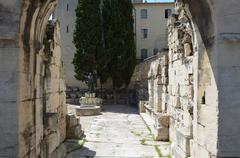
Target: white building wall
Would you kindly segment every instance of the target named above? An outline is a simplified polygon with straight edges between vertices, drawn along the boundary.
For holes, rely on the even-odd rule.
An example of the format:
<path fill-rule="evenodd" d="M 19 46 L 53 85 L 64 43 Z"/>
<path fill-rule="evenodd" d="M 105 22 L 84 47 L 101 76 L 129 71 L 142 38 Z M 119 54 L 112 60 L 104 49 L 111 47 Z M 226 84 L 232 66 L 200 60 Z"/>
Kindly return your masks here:
<path fill-rule="evenodd" d="M 65 76 L 66 84 L 69 86 L 82 86 L 83 84 L 79 81 L 74 78 L 74 67 L 72 63 L 72 62 L 76 49 L 73 43 L 73 35 L 75 27 L 75 18 L 76 20 L 75 12 L 78 2 L 78 0 L 59 0 L 59 1 L 56 8 L 54 18 L 58 19 L 60 21 L 61 35 L 61 39 L 62 57 L 65 69 Z M 67 30 L 67 26 L 68 28 L 68 33 Z"/>
<path fill-rule="evenodd" d="M 173 9 L 174 5 L 174 3 L 136 3 L 138 4 L 134 4 L 135 12 L 134 16 L 135 22 L 136 42 L 137 59 L 141 59 L 141 49 L 147 49 L 148 51 L 148 57 L 152 56 L 153 55 L 153 51 L 155 48 L 159 50 L 160 51 L 164 50 L 164 48 L 168 48 L 167 43 L 167 20 L 165 17 L 165 9 Z M 142 19 L 141 16 L 141 9 L 147 9 L 148 15 L 147 19 Z M 142 34 L 141 29 L 148 29 L 148 37 L 145 39 L 142 38 Z"/>

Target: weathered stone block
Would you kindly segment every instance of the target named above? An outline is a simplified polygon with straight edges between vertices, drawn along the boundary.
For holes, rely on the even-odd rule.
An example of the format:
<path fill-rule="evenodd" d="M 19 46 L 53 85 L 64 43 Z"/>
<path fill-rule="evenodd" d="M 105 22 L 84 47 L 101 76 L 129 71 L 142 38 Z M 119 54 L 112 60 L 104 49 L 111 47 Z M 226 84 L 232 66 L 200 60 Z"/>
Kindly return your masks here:
<path fill-rule="evenodd" d="M 193 99 L 194 93 L 193 85 L 183 85 L 181 86 L 180 87 L 180 96 L 184 97 L 188 97 L 189 99 Z"/>
<path fill-rule="evenodd" d="M 157 119 L 156 124 L 158 127 L 163 127 L 168 128 L 169 126 L 169 122 L 170 118 L 169 115 L 165 114 L 160 114 L 155 117 L 157 118 L 156 121 Z"/>
<path fill-rule="evenodd" d="M 169 129 L 164 127 L 157 127 L 155 132 L 157 132 L 153 135 L 155 135 L 155 140 L 162 141 L 168 141 L 169 139 Z"/>
<path fill-rule="evenodd" d="M 48 154 L 49 155 L 57 148 L 60 143 L 60 133 L 58 131 L 54 131 L 56 132 L 52 132 L 50 135 L 47 135 L 47 139 L 46 141 L 48 149 L 47 148 Z"/>
<path fill-rule="evenodd" d="M 174 156 L 174 157 L 179 158 L 186 158 L 190 156 L 186 155 L 188 154 L 184 152 L 180 147 L 175 144 L 172 146 L 172 152 Z"/>
<path fill-rule="evenodd" d="M 77 125 L 72 127 L 68 129 L 67 130 L 67 138 L 70 139 L 80 139 L 82 137 L 83 133 L 82 128 L 80 124 Z"/>
<path fill-rule="evenodd" d="M 181 150 L 187 155 L 185 156 L 190 156 L 190 141 L 191 137 L 183 135 L 182 133 L 177 130 L 176 133 L 176 144 L 180 149 L 181 147 Z"/>
<path fill-rule="evenodd" d="M 48 113 L 46 114 L 45 115 L 44 120 L 44 124 L 45 128 L 52 130 L 56 130 L 58 123 L 58 113 Z"/>
<path fill-rule="evenodd" d="M 65 144 L 62 143 L 59 147 L 58 145 L 58 148 L 51 153 L 50 156 L 52 158 L 65 158 L 67 154 L 67 149 L 65 145 Z"/>
<path fill-rule="evenodd" d="M 193 137 L 194 139 L 197 143 L 198 144 L 202 146 L 205 146 L 207 150 L 216 155 L 217 151 L 217 134 L 216 130 L 217 128 L 217 124 L 214 122 L 211 123 L 211 125 L 204 126 L 196 122 L 193 122 Z"/>
<path fill-rule="evenodd" d="M 139 101 L 139 113 L 145 113 L 146 111 L 145 106 L 145 102 L 147 101 Z"/>
<path fill-rule="evenodd" d="M 101 113 L 101 107 L 99 106 L 92 106 L 90 107 L 80 107 L 76 109 L 76 115 L 79 116 L 87 116 L 96 115 L 100 115 Z"/>
<path fill-rule="evenodd" d="M 72 114 L 68 114 L 67 117 L 67 128 L 70 128 L 75 126 L 79 124 L 79 119 L 74 116 L 76 115 Z"/>
<path fill-rule="evenodd" d="M 204 146 L 201 146 L 198 144 L 192 139 L 190 141 L 190 150 L 191 148 L 190 153 L 191 157 L 198 158 L 205 158 L 205 157 L 207 158 L 211 156 L 212 157 L 207 150 L 202 147 Z"/>

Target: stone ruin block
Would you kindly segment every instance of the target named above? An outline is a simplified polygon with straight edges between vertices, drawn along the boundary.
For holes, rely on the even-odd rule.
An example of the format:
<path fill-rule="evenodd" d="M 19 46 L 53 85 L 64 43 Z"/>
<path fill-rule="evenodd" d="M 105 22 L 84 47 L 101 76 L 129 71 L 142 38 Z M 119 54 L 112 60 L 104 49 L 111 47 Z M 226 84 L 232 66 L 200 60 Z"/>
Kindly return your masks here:
<path fill-rule="evenodd" d="M 72 139 L 80 139 L 82 137 L 83 133 L 81 126 L 79 123 L 79 119 L 77 118 L 76 117 L 74 114 L 68 114 L 67 117 L 67 138 Z"/>
<path fill-rule="evenodd" d="M 61 142 L 60 141 L 60 133 L 59 131 L 55 131 L 55 132 L 51 134 L 46 137 L 46 141 L 48 145 L 46 146 L 48 146 L 48 150 L 46 151 L 48 151 L 48 155 L 49 155 L 55 151 Z"/>
<path fill-rule="evenodd" d="M 156 121 L 156 126 L 161 127 L 163 127 L 168 128 L 169 126 L 169 124 L 170 118 L 168 114 L 158 114 L 156 117 L 155 123 Z"/>
<path fill-rule="evenodd" d="M 44 119 L 44 123 L 45 129 L 49 130 L 48 131 L 50 130 L 55 131 L 57 129 L 58 125 L 58 113 L 47 113 L 46 115 L 45 113 Z"/>
<path fill-rule="evenodd" d="M 62 137 L 61 139 L 60 132 L 58 126 L 59 126 L 58 119 L 58 113 L 46 113 L 44 117 L 44 135 L 45 139 L 44 142 L 46 147 L 47 155 L 49 155 L 53 152 L 54 152 L 61 142 Z"/>
<path fill-rule="evenodd" d="M 155 134 L 154 133 L 155 139 L 155 140 L 160 141 L 168 141 L 169 139 L 169 128 L 163 127 L 156 127 Z"/>
<path fill-rule="evenodd" d="M 190 99 L 193 99 L 194 93 L 193 89 L 193 85 L 181 85 L 180 87 L 180 91 L 179 92 L 181 93 L 179 93 L 181 97 L 186 97 Z"/>
<path fill-rule="evenodd" d="M 147 101 L 139 101 L 139 113 L 145 113 L 146 112 L 146 108 L 144 107 L 147 105 L 145 105 Z"/>
<path fill-rule="evenodd" d="M 192 110 L 193 106 L 193 100 L 190 99 L 186 97 L 180 97 L 181 107 L 181 109 L 191 114 L 193 113 L 189 112 Z"/>
<path fill-rule="evenodd" d="M 190 142 L 191 138 L 190 136 L 186 136 L 182 134 L 182 133 L 177 130 L 176 131 L 176 149 L 179 148 L 180 148 L 180 152 L 176 150 L 176 152 L 177 152 L 179 153 L 176 155 L 181 155 L 181 157 L 184 156 L 183 158 L 191 156 L 190 155 Z"/>

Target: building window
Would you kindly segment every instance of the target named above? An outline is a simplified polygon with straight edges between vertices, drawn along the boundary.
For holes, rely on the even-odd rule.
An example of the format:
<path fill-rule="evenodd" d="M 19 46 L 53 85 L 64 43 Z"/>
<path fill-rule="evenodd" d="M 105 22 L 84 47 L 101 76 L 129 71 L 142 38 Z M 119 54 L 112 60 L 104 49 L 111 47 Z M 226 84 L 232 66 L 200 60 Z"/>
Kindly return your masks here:
<path fill-rule="evenodd" d="M 68 33 L 69 32 L 69 28 L 67 24 L 66 32 Z"/>
<path fill-rule="evenodd" d="M 69 4 L 67 4 L 67 11 L 69 11 Z"/>
<path fill-rule="evenodd" d="M 146 13 L 148 13 L 147 10 L 148 9 L 141 9 L 141 18 L 143 19 L 147 19 L 148 18 L 148 14 Z"/>
<path fill-rule="evenodd" d="M 147 37 L 148 39 L 148 29 L 141 29 L 142 34 L 142 38 L 146 39 Z"/>
<path fill-rule="evenodd" d="M 141 49 L 141 59 L 146 59 L 148 56 L 148 50 L 146 49 Z"/>
<path fill-rule="evenodd" d="M 170 9 L 165 9 L 165 16 L 166 20 L 170 15 L 171 17 L 172 10 Z"/>

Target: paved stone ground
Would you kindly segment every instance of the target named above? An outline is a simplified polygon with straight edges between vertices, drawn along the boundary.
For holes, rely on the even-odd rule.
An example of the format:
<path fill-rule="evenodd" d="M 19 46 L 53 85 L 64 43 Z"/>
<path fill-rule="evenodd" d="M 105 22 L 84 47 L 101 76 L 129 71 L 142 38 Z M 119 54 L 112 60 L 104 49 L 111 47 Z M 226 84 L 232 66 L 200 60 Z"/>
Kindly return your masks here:
<path fill-rule="evenodd" d="M 150 130 L 146 126 L 141 118 L 137 113 L 137 109 L 135 107 L 127 105 L 106 105 L 103 110 L 102 115 L 97 116 L 85 117 L 81 117 L 80 121 L 83 127 L 86 136 L 84 141 L 83 147 L 68 154 L 67 158 L 97 157 L 102 158 L 138 158 L 142 157 L 147 158 L 164 157 L 162 156 L 168 157 L 169 153 L 169 143 L 163 142 L 154 142 Z"/>

